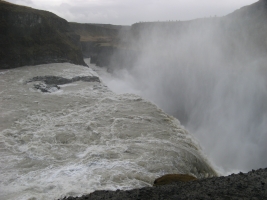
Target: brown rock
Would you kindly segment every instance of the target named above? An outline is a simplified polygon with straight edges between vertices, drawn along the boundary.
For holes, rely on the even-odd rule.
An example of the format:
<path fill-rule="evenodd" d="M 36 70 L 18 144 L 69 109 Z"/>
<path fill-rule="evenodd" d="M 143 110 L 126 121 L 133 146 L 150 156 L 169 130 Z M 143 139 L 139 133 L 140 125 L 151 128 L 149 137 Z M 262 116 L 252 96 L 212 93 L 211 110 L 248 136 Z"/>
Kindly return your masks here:
<path fill-rule="evenodd" d="M 168 174 L 163 176 L 159 178 L 157 178 L 154 182 L 154 186 L 163 185 L 172 184 L 170 183 L 177 182 L 187 182 L 197 180 L 197 178 L 193 176 L 186 174 Z"/>

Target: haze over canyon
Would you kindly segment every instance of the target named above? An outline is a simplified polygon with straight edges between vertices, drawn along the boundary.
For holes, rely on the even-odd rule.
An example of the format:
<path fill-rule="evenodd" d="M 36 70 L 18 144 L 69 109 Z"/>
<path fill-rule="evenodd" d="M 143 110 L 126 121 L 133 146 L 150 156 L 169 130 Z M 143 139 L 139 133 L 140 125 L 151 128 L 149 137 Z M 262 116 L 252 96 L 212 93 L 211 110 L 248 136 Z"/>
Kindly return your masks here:
<path fill-rule="evenodd" d="M 60 2 L 63 11 L 73 11 L 66 20 L 49 11 L 39 10 L 29 7 L 38 4 L 33 0 L 13 0 L 8 2 L 0 0 L 0 62 L 0 189 L 0 199 L 56 199 L 68 196 L 80 196 L 99 190 L 126 190 L 145 187 L 137 190 L 111 192 L 101 191 L 80 198 L 104 199 L 103 198 L 147 199 L 147 194 L 151 194 L 154 199 L 193 199 L 197 197 L 206 199 L 223 198 L 261 198 L 267 195 L 266 171 L 267 163 L 267 102 L 267 0 L 255 1 L 225 16 L 226 12 L 241 2 L 232 3 L 226 10 L 225 3 L 221 13 L 205 16 L 192 20 L 195 15 L 183 15 L 187 20 L 146 18 L 140 8 L 140 17 L 144 16 L 144 20 L 139 20 L 130 26 L 125 24 L 136 18 L 120 17 L 122 25 L 102 24 L 103 17 L 98 17 L 99 21 L 83 21 L 85 15 L 79 15 L 81 21 L 68 22 L 82 5 L 93 5 L 95 1 L 90 3 L 83 1 L 72 7 L 73 1 L 51 1 L 48 7 L 55 9 Z M 183 176 L 195 181 L 159 187 L 151 187 L 156 179 L 167 174 L 169 178 Z M 109 6 L 102 1 L 95 8 L 115 8 L 121 1 L 109 1 Z M 245 173 L 253 169 L 260 169 L 244 174 L 232 175 L 228 177 L 217 177 L 241 171 Z M 158 13 L 159 1 L 153 7 L 151 14 Z M 133 5 L 124 0 L 122 7 Z M 164 4 L 167 11 L 170 5 Z"/>

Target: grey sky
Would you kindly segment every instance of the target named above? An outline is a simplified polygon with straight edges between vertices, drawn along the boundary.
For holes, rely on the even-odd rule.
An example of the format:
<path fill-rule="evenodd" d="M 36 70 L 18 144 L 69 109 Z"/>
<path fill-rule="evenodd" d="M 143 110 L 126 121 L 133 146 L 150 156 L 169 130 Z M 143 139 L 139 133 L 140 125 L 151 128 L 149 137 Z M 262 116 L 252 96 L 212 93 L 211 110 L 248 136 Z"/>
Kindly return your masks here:
<path fill-rule="evenodd" d="M 24 5 L 39 9 L 51 11 L 59 16 L 64 18 L 69 21 L 85 23 L 105 23 L 126 25 L 130 25 L 136 22 L 143 21 L 151 21 L 182 20 L 187 20 L 217 15 L 218 16 L 223 16 L 234 11 L 235 10 L 247 5 L 257 2 L 257 0 L 226 0 L 222 1 L 208 0 L 6 0 L 16 4 Z"/>

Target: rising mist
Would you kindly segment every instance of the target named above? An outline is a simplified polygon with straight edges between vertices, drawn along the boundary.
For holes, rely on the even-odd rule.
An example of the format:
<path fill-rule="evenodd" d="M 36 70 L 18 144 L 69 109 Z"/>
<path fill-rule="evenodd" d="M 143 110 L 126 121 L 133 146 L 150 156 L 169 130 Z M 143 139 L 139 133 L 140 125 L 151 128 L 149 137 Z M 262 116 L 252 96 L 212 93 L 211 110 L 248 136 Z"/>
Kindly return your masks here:
<path fill-rule="evenodd" d="M 266 57 L 267 49 L 266 38 L 267 28 L 266 23 L 267 3 L 263 0 L 249 6 L 245 7 L 229 15 L 222 18 L 215 17 L 184 22 L 162 22 L 133 24 L 129 34 L 121 36 L 124 48 L 135 52 L 134 59 L 129 54 L 123 58 L 123 66 L 118 61 L 118 55 L 114 55 L 112 64 L 109 69 L 112 73 L 112 79 L 107 76 L 103 78 L 112 90 L 119 93 L 134 92 L 153 102 L 166 112 L 178 118 L 181 122 L 199 141 L 204 151 L 215 165 L 219 168 L 222 173 L 228 173 L 236 171 L 246 171 L 267 166 L 267 125 L 267 61 Z"/>

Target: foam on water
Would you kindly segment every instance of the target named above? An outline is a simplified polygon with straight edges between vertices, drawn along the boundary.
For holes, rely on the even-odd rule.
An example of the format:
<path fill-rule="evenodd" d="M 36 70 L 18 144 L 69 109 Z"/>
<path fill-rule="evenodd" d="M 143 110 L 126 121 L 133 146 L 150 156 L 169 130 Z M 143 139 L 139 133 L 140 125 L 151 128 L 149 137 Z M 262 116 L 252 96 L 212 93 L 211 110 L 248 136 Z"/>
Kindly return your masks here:
<path fill-rule="evenodd" d="M 102 189 L 128 189 L 152 185 L 154 179 L 166 173 L 188 173 L 200 178 L 216 175 L 216 173 L 202 154 L 198 145 L 190 135 L 180 124 L 178 120 L 166 114 L 154 105 L 133 94 L 117 95 L 110 91 L 103 83 L 93 82 L 76 82 L 60 86 L 61 89 L 52 93 L 43 93 L 35 89 L 32 83 L 25 83 L 30 79 L 37 76 L 46 76 L 50 75 L 71 78 L 78 76 L 97 76 L 95 72 L 89 68 L 65 63 L 66 64 L 52 64 L 33 66 L 1 71 L 0 76 L 0 140 L 1 146 L 0 155 L 0 199 L 54 199 L 70 195 L 79 195 Z"/>

